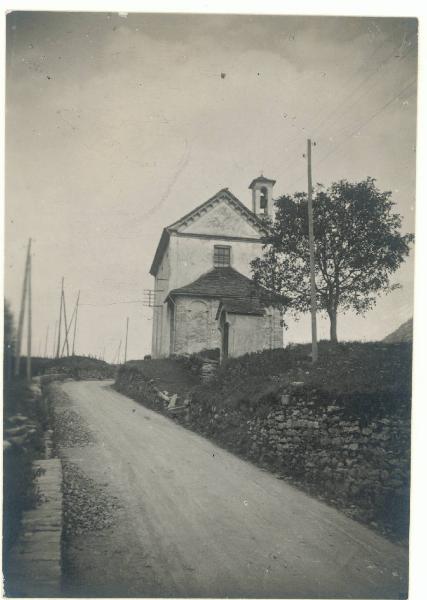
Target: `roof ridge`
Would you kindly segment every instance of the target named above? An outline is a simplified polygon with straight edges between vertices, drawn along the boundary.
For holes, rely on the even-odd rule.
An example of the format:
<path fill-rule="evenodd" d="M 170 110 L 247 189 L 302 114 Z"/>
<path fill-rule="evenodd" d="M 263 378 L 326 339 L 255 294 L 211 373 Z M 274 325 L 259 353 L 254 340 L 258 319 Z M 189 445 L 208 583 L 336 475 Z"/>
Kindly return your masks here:
<path fill-rule="evenodd" d="M 178 225 L 184 222 L 211 202 L 222 195 L 226 195 L 228 199 L 235 203 L 236 207 L 235 208 L 240 210 L 244 217 L 246 217 L 249 222 L 259 227 L 262 232 L 266 233 L 267 229 L 266 225 L 259 216 L 253 212 L 226 187 L 222 188 L 207 200 L 193 209 L 188 213 L 175 222 L 168 226 L 164 227 L 158 244 L 155 253 L 150 269 L 150 274 L 155 275 L 156 273 L 162 257 L 168 245 L 171 232 L 173 232 Z"/>
<path fill-rule="evenodd" d="M 212 196 L 204 202 L 196 207 L 179 219 L 165 228 L 168 231 L 173 231 L 178 226 L 190 218 L 196 213 L 206 207 L 210 203 L 222 195 L 227 195 L 229 200 L 231 200 L 236 203 L 239 207 L 252 222 L 256 223 L 259 227 L 265 231 L 265 223 L 254 213 L 226 187 L 222 188 Z"/>

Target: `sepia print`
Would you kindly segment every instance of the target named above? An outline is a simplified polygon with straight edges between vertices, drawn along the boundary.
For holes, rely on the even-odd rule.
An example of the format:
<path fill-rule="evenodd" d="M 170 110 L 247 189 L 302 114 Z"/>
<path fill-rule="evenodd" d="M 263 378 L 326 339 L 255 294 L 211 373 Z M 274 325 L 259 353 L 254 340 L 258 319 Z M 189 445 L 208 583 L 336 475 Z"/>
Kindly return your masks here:
<path fill-rule="evenodd" d="M 6 184 L 5 219 L 3 575 L 7 597 L 404 598 L 408 596 L 412 341 L 414 262 L 418 25 L 415 18 L 14 11 L 6 15 Z"/>

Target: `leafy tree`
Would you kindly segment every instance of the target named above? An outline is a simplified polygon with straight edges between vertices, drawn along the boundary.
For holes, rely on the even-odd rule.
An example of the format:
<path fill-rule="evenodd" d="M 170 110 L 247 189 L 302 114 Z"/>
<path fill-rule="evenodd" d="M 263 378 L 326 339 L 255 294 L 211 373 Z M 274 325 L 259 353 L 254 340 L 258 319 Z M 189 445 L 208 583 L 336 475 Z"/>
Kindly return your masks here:
<path fill-rule="evenodd" d="M 330 320 L 330 339 L 337 342 L 337 313 L 352 310 L 361 315 L 375 305 L 378 294 L 391 292 L 401 285 L 390 283 L 390 277 L 399 267 L 407 255 L 414 238 L 413 234 L 400 235 L 402 216 L 393 212 L 394 203 L 391 199 L 391 192 L 382 192 L 376 187 L 373 177 L 354 184 L 344 180 L 332 184 L 328 190 L 318 184 L 313 202 L 314 224 L 316 299 L 318 310 L 327 312 Z M 307 312 L 310 308 L 310 279 L 307 194 L 297 192 L 294 196 L 284 195 L 276 201 L 276 217 L 264 239 L 264 255 L 251 263 L 255 281 L 287 297 L 292 313 Z"/>

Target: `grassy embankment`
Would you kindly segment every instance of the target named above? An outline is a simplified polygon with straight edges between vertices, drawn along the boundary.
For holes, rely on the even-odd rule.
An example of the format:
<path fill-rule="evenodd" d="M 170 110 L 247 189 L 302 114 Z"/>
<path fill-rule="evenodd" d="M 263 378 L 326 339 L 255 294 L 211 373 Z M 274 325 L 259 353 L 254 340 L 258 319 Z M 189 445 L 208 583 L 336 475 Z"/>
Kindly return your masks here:
<path fill-rule="evenodd" d="M 337 345 L 324 342 L 319 346 L 319 362 L 312 366 L 309 346 L 296 346 L 249 355 L 224 361 L 214 382 L 202 384 L 195 373 L 197 357 L 175 359 L 133 361 L 120 369 L 116 385 L 118 389 L 150 407 L 175 417 L 185 425 L 246 458 L 251 460 L 319 497 L 329 501 L 351 515 L 397 539 L 406 540 L 408 523 L 411 384 L 411 343 L 341 343 Z M 177 404 L 191 398 L 188 410 L 170 413 L 162 400 L 158 401 L 148 381 L 159 390 L 180 395 Z"/>
<path fill-rule="evenodd" d="M 336 401 L 362 417 L 393 412 L 404 407 L 410 411 L 412 346 L 408 343 L 388 344 L 377 342 L 366 343 L 350 342 L 335 345 L 322 341 L 319 345 L 319 362 L 312 366 L 309 345 L 296 345 L 281 349 L 251 354 L 224 361 L 214 382 L 202 384 L 190 368 L 191 361 L 168 359 L 133 361 L 127 362 L 126 367 L 140 371 L 145 379 L 151 379 L 159 389 L 182 396 L 189 391 L 201 402 L 220 407 L 227 406 L 252 412 L 262 410 L 268 405 L 276 390 L 288 382 L 295 381 L 303 382 L 306 389 L 316 389 L 320 402 Z"/>

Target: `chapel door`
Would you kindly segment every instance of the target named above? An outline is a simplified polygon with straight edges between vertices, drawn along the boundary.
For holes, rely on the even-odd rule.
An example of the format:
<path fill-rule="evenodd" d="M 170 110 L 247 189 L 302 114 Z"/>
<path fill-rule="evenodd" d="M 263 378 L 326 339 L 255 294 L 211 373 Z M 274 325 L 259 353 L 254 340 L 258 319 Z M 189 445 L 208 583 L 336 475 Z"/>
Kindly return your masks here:
<path fill-rule="evenodd" d="M 229 347 L 229 323 L 225 322 L 224 321 L 222 332 L 222 357 L 223 359 L 228 357 Z"/>

